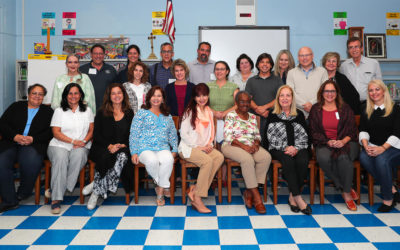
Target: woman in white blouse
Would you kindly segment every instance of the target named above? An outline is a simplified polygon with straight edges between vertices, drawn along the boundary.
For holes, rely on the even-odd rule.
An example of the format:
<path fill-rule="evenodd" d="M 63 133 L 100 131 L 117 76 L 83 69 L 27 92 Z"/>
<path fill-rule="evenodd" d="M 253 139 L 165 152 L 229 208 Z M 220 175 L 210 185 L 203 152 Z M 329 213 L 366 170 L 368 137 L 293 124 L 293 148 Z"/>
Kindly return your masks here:
<path fill-rule="evenodd" d="M 60 107 L 55 110 L 50 126 L 51 126 L 54 137 L 50 142 L 47 153 L 52 165 L 51 190 L 46 190 L 45 196 L 52 199 L 51 210 L 52 214 L 59 214 L 61 210 L 61 203 L 66 190 L 72 192 L 75 186 L 81 168 L 86 164 L 94 128 L 94 117 L 92 112 L 83 101 L 85 96 L 79 84 L 75 83 L 70 83 L 64 89 Z"/>

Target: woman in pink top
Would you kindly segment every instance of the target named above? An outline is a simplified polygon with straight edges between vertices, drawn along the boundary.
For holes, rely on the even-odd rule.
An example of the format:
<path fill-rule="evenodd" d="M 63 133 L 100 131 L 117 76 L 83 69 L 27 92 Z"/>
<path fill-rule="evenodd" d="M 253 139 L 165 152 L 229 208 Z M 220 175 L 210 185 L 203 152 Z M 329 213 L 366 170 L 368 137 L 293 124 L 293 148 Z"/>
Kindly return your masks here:
<path fill-rule="evenodd" d="M 200 83 L 193 88 L 192 96 L 186 109 L 183 115 L 180 132 L 181 140 L 178 150 L 180 157 L 198 166 L 200 169 L 198 176 L 196 185 L 190 186 L 187 191 L 189 197 L 191 201 L 192 207 L 201 213 L 210 213 L 211 211 L 204 204 L 201 198 L 204 198 L 208 196 L 208 190 L 216 173 L 224 161 L 223 155 L 217 150 L 213 146 L 215 138 L 215 132 L 213 114 L 209 106 L 209 89 L 207 85 L 203 83 Z"/>

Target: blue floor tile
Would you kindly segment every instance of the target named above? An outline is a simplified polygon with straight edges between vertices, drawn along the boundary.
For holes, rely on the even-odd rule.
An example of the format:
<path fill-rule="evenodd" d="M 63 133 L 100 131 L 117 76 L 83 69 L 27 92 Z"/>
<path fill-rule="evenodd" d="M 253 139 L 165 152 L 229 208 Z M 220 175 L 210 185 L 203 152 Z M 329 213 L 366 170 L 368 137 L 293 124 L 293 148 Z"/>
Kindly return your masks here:
<path fill-rule="evenodd" d="M 311 205 L 312 209 L 312 214 L 340 214 L 340 213 L 335 207 L 330 204 L 326 204 L 322 205 L 318 204 L 313 204 L 315 205 Z"/>
<path fill-rule="evenodd" d="M 0 250 L 24 250 L 28 248 L 30 246 L 28 245 L 0 245 Z"/>
<path fill-rule="evenodd" d="M 29 216 L 33 214 L 40 206 L 41 205 L 20 205 L 19 208 L 12 210 L 7 211 L 2 213 L 0 216 L 1 219 L 1 216 Z"/>
<path fill-rule="evenodd" d="M 281 215 L 282 218 L 288 228 L 303 228 L 320 227 L 319 225 L 312 216 L 304 215 Z"/>
<path fill-rule="evenodd" d="M 400 235 L 400 226 L 395 226 L 397 227 L 391 227 L 392 231 L 393 230 Z"/>
<path fill-rule="evenodd" d="M 0 229 L 0 239 L 10 232 L 11 230 L 4 229 Z"/>
<path fill-rule="evenodd" d="M 332 241 L 332 242 L 339 243 L 360 242 L 370 242 L 355 228 L 323 228 L 323 229 L 328 236 L 329 236 Z"/>
<path fill-rule="evenodd" d="M 339 249 L 334 245 L 336 244 L 298 244 L 299 250 L 328 250 Z"/>
<path fill-rule="evenodd" d="M 291 244 L 295 243 L 288 229 L 284 228 L 279 228 L 275 229 L 254 229 L 255 235 L 259 244 Z"/>
<path fill-rule="evenodd" d="M 331 203 L 344 203 L 344 202 L 343 198 L 341 194 L 328 194 L 330 195 L 325 194 L 325 199 L 329 201 Z"/>
<path fill-rule="evenodd" d="M 246 206 L 247 211 L 249 216 L 255 216 L 260 215 L 258 216 L 273 215 L 279 215 L 279 213 L 274 205 L 268 205 L 264 204 L 265 207 L 267 212 L 266 214 L 261 214 L 257 213 L 255 209 L 254 208 L 250 209 L 249 210 Z"/>
<path fill-rule="evenodd" d="M 32 216 L 28 218 L 19 225 L 18 225 L 17 229 L 46 229 L 52 225 L 58 218 L 59 217 L 41 216 Z"/>
<path fill-rule="evenodd" d="M 63 214 L 63 216 L 85 216 L 89 217 L 93 215 L 96 211 L 98 207 L 92 210 L 88 210 L 86 206 L 84 205 L 77 205 L 75 206 L 70 206 Z"/>
<path fill-rule="evenodd" d="M 277 204 L 287 204 L 289 196 L 290 195 L 278 195 Z"/>
<path fill-rule="evenodd" d="M 83 228 L 84 229 L 116 229 L 116 228 L 119 223 L 121 219 L 121 217 L 91 217 L 88 222 L 87 222 Z"/>
<path fill-rule="evenodd" d="M 383 203 L 375 203 L 371 206 L 370 207 L 369 203 L 362 203 L 363 206 L 368 210 L 373 213 L 381 213 L 377 210 L 381 205 Z M 395 208 L 393 209 L 388 213 L 400 213 L 400 211 Z"/>
<path fill-rule="evenodd" d="M 386 226 L 383 222 L 378 219 L 375 215 L 371 214 L 345 214 L 344 216 L 356 227 L 371 227 L 382 226 Z"/>
<path fill-rule="evenodd" d="M 385 242 L 383 243 L 373 243 L 373 244 L 377 249 L 382 250 L 396 250 L 400 249 L 400 242 L 393 242 L 387 243 L 389 242 Z"/>
<path fill-rule="evenodd" d="M 185 230 L 184 232 L 183 241 L 183 245 L 219 245 L 220 243 L 218 230 Z"/>
<path fill-rule="evenodd" d="M 102 205 L 128 205 L 126 204 L 126 200 L 125 196 L 109 196 L 108 198 L 103 201 Z"/>
<path fill-rule="evenodd" d="M 124 215 L 125 216 L 130 216 L 134 217 L 139 216 L 154 216 L 156 212 L 157 208 L 157 206 L 129 206 L 126 211 Z"/>
<path fill-rule="evenodd" d="M 115 230 L 115 231 L 110 239 L 108 243 L 108 245 L 144 245 L 146 238 L 148 234 L 148 230 Z"/>
<path fill-rule="evenodd" d="M 218 228 L 221 229 L 251 229 L 252 227 L 252 225 L 248 216 L 221 216 L 223 217 L 218 217 Z"/>
<path fill-rule="evenodd" d="M 243 200 L 242 196 L 232 196 L 232 200 L 230 204 L 229 201 L 228 203 L 227 196 L 223 196 L 221 205 L 242 205 L 244 204 L 244 200 Z M 218 198 L 217 196 L 216 199 Z"/>
<path fill-rule="evenodd" d="M 62 201 L 62 205 L 71 205 L 75 203 L 80 197 L 78 196 L 64 196 L 64 200 Z"/>
<path fill-rule="evenodd" d="M 207 208 L 211 210 L 211 213 L 206 214 L 204 213 L 200 213 L 196 210 L 191 207 L 193 206 L 187 206 L 186 215 L 186 216 L 191 217 L 196 217 L 213 216 L 217 216 L 216 207 L 215 205 L 208 205 Z"/>
<path fill-rule="evenodd" d="M 70 243 L 75 237 L 79 232 L 79 230 L 48 230 L 40 236 L 34 243 L 34 245 L 69 245 Z"/>
<path fill-rule="evenodd" d="M 172 230 L 183 230 L 184 228 L 185 221 L 185 217 L 154 217 L 153 220 L 151 227 L 151 229 L 155 229 Z"/>

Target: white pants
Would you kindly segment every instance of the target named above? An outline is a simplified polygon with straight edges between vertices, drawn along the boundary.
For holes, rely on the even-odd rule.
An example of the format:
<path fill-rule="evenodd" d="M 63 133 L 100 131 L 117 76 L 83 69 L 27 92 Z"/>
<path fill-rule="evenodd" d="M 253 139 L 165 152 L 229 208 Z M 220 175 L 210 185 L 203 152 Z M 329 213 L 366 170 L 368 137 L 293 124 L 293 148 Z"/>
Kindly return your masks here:
<path fill-rule="evenodd" d="M 165 188 L 169 188 L 170 186 L 169 178 L 170 178 L 173 166 L 174 160 L 172 154 L 169 150 L 155 151 L 151 151 L 147 150 L 142 152 L 139 156 L 139 161 L 145 165 L 146 170 L 154 180 L 158 186 Z"/>

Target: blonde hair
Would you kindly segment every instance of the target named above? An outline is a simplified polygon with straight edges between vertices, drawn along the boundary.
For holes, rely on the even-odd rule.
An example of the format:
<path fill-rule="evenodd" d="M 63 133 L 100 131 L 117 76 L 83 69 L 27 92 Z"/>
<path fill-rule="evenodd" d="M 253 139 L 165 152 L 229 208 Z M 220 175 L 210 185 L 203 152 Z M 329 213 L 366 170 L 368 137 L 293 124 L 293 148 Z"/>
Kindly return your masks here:
<path fill-rule="evenodd" d="M 329 61 L 327 60 L 333 57 L 336 58 L 337 62 L 337 68 L 339 68 L 341 64 L 340 60 L 340 56 L 339 53 L 335 52 L 327 52 L 323 57 L 321 61 L 322 61 L 322 65 L 325 69 L 326 62 Z"/>
<path fill-rule="evenodd" d="M 297 116 L 297 112 L 296 107 L 295 98 L 293 89 L 289 86 L 288 85 L 284 85 L 280 87 L 277 92 L 274 105 L 274 109 L 273 109 L 272 113 L 277 114 L 281 114 L 283 110 L 282 109 L 281 105 L 279 103 L 279 97 L 281 93 L 282 90 L 286 88 L 290 90 L 292 97 L 292 101 L 290 109 L 290 116 Z"/>
<path fill-rule="evenodd" d="M 287 72 L 291 69 L 295 67 L 295 62 L 293 57 L 290 51 L 288 50 L 281 50 L 278 54 L 276 58 L 274 67 L 273 72 L 274 70 L 274 75 L 281 77 L 280 76 L 281 71 L 279 65 L 279 60 L 282 54 L 286 54 L 288 57 L 289 63 L 288 67 L 286 71 Z"/>
<path fill-rule="evenodd" d="M 391 113 L 393 109 L 394 103 L 391 98 L 387 87 L 383 82 L 382 80 L 377 80 L 377 79 L 369 82 L 368 86 L 368 90 L 371 85 L 376 85 L 384 91 L 384 99 L 385 113 L 383 117 L 386 117 L 391 114 Z M 374 106 L 375 104 L 368 94 L 366 108 L 366 112 L 369 120 L 374 110 Z"/>

